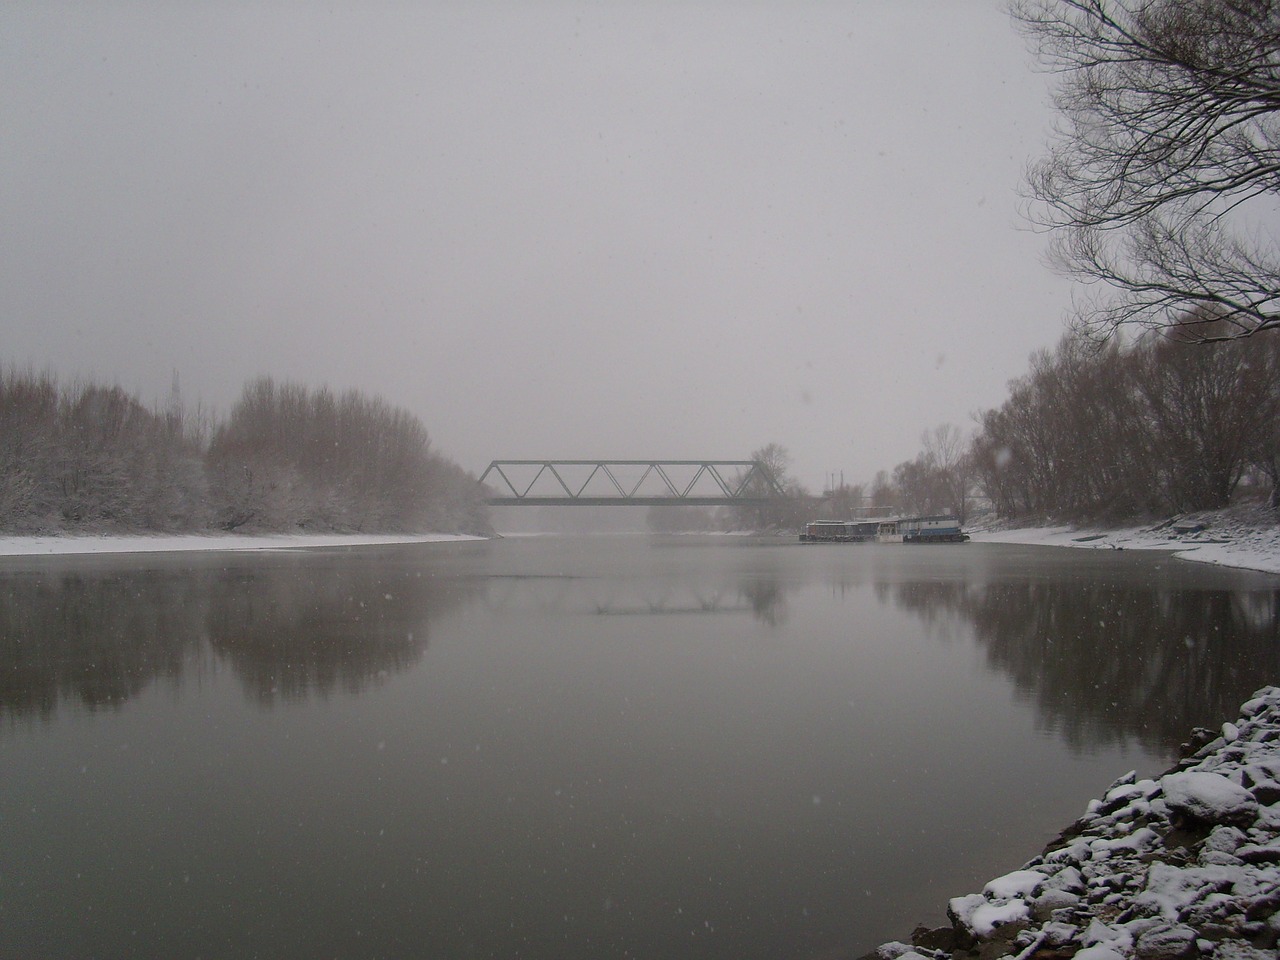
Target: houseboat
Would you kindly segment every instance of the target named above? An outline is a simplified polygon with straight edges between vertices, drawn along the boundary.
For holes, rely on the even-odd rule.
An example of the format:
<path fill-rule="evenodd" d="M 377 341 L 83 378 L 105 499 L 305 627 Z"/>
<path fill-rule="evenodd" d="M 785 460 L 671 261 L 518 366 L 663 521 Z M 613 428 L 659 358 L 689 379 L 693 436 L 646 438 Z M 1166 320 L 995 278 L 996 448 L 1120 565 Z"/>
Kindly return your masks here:
<path fill-rule="evenodd" d="M 800 533 L 800 542 L 868 542 L 876 539 L 878 521 L 873 520 L 823 521 L 808 522 Z"/>
<path fill-rule="evenodd" d="M 963 533 L 957 518 L 950 516 L 933 516 L 900 520 L 898 524 L 903 543 L 955 543 L 968 541 L 969 537 Z"/>
<path fill-rule="evenodd" d="M 806 524 L 799 535 L 800 542 L 869 542 L 892 543 L 957 543 L 966 541 L 970 538 L 962 532 L 959 522 L 952 516 L 931 516 L 927 517 L 889 517 L 841 521 L 813 521 Z"/>
<path fill-rule="evenodd" d="M 897 518 L 888 518 L 880 521 L 877 526 L 876 542 L 883 543 L 903 543 L 904 539 L 901 525 L 908 521 Z"/>

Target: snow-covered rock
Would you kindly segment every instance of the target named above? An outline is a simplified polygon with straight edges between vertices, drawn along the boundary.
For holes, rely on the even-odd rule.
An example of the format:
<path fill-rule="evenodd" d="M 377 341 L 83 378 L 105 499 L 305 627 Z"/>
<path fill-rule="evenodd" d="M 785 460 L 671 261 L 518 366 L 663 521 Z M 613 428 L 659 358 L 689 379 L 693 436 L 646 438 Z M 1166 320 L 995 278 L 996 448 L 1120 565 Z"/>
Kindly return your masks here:
<path fill-rule="evenodd" d="M 1047 878 L 1043 872 L 1032 870 L 1018 870 L 989 882 L 982 891 L 985 897 L 996 899 L 1028 898 L 1035 894 L 1045 883 Z"/>
<path fill-rule="evenodd" d="M 1239 721 L 1158 780 L 1139 780 L 1131 773 L 1119 778 L 1042 856 L 986 884 L 982 893 L 952 898 L 948 908 L 954 947 L 939 947 L 941 931 L 928 931 L 909 945 L 894 943 L 892 956 L 877 950 L 877 960 L 1000 960 L 1260 960 L 1280 957 L 1280 688 L 1268 686 L 1243 705 Z"/>
<path fill-rule="evenodd" d="M 1220 774 L 1208 772 L 1192 771 L 1167 775 L 1161 781 L 1166 803 L 1174 813 L 1210 824 L 1246 825 L 1253 822 L 1258 812 L 1258 803 L 1248 791 Z"/>
<path fill-rule="evenodd" d="M 1138 937 L 1134 946 L 1135 955 L 1142 960 L 1180 960 L 1197 954 L 1196 942 L 1198 938 L 1196 930 L 1184 924 L 1162 925 L 1150 927 Z"/>
<path fill-rule="evenodd" d="M 1098 944 L 1079 950 L 1075 955 L 1076 960 L 1125 960 L 1125 955 L 1109 944 Z"/>

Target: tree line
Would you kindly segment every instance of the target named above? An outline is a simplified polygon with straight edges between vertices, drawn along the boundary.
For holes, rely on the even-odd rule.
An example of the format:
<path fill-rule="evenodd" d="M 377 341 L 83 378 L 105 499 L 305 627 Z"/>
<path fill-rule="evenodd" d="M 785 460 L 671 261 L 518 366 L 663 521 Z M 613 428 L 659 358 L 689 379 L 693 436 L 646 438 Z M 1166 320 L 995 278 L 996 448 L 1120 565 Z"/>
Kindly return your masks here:
<path fill-rule="evenodd" d="M 1280 4 L 1269 0 L 1010 0 L 1011 13 L 1043 66 L 1052 74 L 1058 120 L 1046 154 L 1032 166 L 1027 184 L 1028 216 L 1050 233 L 1052 259 L 1064 274 L 1085 282 L 1074 329 L 1055 349 L 1034 355 L 1029 374 L 1013 382 L 1006 403 L 979 416 L 979 429 L 962 456 L 951 458 L 940 436 L 928 437 L 919 457 L 877 477 L 868 497 L 874 503 L 895 499 L 910 511 L 931 512 L 941 505 L 963 517 L 970 494 L 985 497 L 1002 516 L 1118 519 L 1225 507 L 1246 478 L 1270 490 L 1270 505 L 1280 507 L 1280 261 L 1273 224 L 1280 170 Z M 1127 328 L 1148 331 L 1135 341 L 1121 339 Z"/>
<path fill-rule="evenodd" d="M 877 478 L 868 500 L 913 513 L 953 512 L 963 520 L 971 502 L 986 501 L 1000 517 L 1126 520 L 1228 507 L 1246 480 L 1253 491 L 1269 490 L 1269 504 L 1280 507 L 1280 338 L 1264 337 L 1191 344 L 1175 338 L 1146 336 L 1124 345 L 1117 337 L 1102 344 L 1083 336 L 1068 333 L 1055 348 L 1034 354 L 1027 374 L 1013 381 L 1004 404 L 977 415 L 978 428 L 966 441 L 958 429 L 947 425 L 925 436 L 921 454 Z"/>
<path fill-rule="evenodd" d="M 1123 518 L 1216 509 L 1227 506 L 1246 474 L 1271 484 L 1271 504 L 1280 505 L 1277 469 L 1280 453 L 1280 341 L 1273 337 L 1194 346 L 1163 338 L 1146 339 L 1127 347 L 1112 343 L 1101 349 L 1069 337 L 1053 351 L 1035 355 L 1030 374 L 1014 382 L 1005 405 L 983 414 L 972 452 L 975 479 L 1001 515 Z"/>
<path fill-rule="evenodd" d="M 1110 522 L 1143 519 L 1225 508 L 1246 494 L 1280 509 L 1280 336 L 1188 340 L 1149 332 L 1127 342 L 1117 336 L 1101 343 L 1079 329 L 1064 336 L 1055 347 L 1032 354 L 1028 373 L 1010 382 L 1008 398 L 998 407 L 977 413 L 972 432 L 947 423 L 922 434 L 919 454 L 877 474 L 870 483 L 839 484 L 815 496 L 788 474 L 790 458 L 785 448 L 774 442 L 753 452 L 786 491 L 786 497 L 714 511 L 691 508 L 653 508 L 648 522 L 653 530 L 793 529 L 812 519 L 848 519 L 863 515 L 953 515 L 964 523 L 976 507 L 1004 518 Z M 1197 332 L 1213 336 L 1213 324 L 1198 322 Z"/>
<path fill-rule="evenodd" d="M 354 389 L 340 394 L 264 377 L 249 382 L 227 416 L 219 418 L 184 404 L 176 388 L 166 403 L 151 408 L 119 387 L 79 381 L 63 384 L 53 374 L 0 369 L 0 530 L 22 533 L 125 531 L 487 532 L 490 528 L 483 496 L 475 481 L 456 464 L 433 450 L 425 428 L 414 415 Z"/>

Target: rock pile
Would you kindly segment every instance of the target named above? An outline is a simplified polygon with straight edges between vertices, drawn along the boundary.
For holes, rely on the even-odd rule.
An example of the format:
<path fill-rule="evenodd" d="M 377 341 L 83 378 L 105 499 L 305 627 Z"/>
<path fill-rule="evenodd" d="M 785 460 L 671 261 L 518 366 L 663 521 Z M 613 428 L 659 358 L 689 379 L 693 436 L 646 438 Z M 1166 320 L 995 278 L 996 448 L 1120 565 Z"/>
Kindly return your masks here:
<path fill-rule="evenodd" d="M 1239 722 L 1224 724 L 1221 732 L 1157 780 L 1123 776 L 1042 854 L 1020 869 L 988 883 L 982 893 L 951 899 L 948 911 L 951 927 L 916 930 L 911 943 L 885 943 L 864 960 L 882 960 L 1129 960 L 1276 960 L 1280 938 L 1280 687 L 1267 687 L 1243 705 Z"/>

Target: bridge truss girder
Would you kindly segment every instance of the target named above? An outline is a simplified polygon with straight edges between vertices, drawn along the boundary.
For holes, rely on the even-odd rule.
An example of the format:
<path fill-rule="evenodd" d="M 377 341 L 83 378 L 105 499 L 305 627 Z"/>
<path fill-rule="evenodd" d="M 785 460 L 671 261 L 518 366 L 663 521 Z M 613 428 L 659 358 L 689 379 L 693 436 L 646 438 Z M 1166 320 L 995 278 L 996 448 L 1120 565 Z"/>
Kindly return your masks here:
<path fill-rule="evenodd" d="M 754 460 L 496 460 L 491 462 L 478 481 L 499 490 L 486 498 L 492 506 L 591 506 L 656 505 L 715 506 L 765 502 L 786 495 L 763 462 Z M 531 494 L 532 488 L 547 475 L 562 492 Z M 516 483 L 509 474 L 514 468 L 537 469 L 529 483 Z M 586 494 L 587 487 L 601 480 L 615 492 Z M 570 483 L 565 477 L 570 468 L 587 474 L 584 481 Z M 692 468 L 692 478 L 682 484 L 672 479 L 676 467 L 687 473 Z M 639 490 L 657 477 L 659 494 L 641 494 Z M 709 479 L 719 493 L 694 490 Z M 621 468 L 640 476 L 635 481 L 619 479 Z"/>

